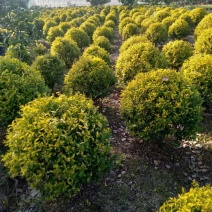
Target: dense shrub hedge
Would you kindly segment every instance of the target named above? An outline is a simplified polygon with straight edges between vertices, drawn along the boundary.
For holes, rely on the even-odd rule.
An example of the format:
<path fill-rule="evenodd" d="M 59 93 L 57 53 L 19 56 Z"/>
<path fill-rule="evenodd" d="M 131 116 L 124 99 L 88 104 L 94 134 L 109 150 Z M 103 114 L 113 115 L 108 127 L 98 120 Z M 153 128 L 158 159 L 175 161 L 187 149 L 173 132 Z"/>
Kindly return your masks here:
<path fill-rule="evenodd" d="M 155 44 L 156 44 L 166 41 L 168 37 L 168 31 L 166 27 L 167 26 L 161 23 L 158 22 L 156 23 L 151 24 L 147 30 L 146 30 L 145 34 L 149 40 L 153 42 Z"/>
<path fill-rule="evenodd" d="M 188 22 L 183 19 L 178 19 L 169 27 L 168 32 L 169 37 L 179 39 L 185 37 L 190 34 L 191 29 L 188 23 Z"/>
<path fill-rule="evenodd" d="M 132 36 L 123 42 L 119 50 L 120 53 L 122 53 L 132 46 L 133 45 L 137 43 L 150 43 L 150 42 L 146 36 L 134 35 L 136 36 Z"/>
<path fill-rule="evenodd" d="M 202 111 L 201 103 L 202 103 L 199 93 L 181 74 L 169 69 L 160 69 L 138 74 L 126 87 L 121 96 L 121 113 L 130 132 L 148 142 L 155 142 L 161 144 L 165 138 L 172 136 L 173 141 L 179 141 L 183 139 L 195 137 L 195 134 L 197 130 L 201 119 Z"/>
<path fill-rule="evenodd" d="M 200 7 L 196 7 L 198 8 L 194 8 L 189 14 L 195 26 L 197 26 L 197 25 L 204 17 L 207 13 L 205 9 Z"/>
<path fill-rule="evenodd" d="M 52 42 L 57 38 L 55 37 L 60 37 L 64 36 L 65 33 L 64 32 L 59 26 L 54 26 L 52 27 L 51 27 L 48 31 L 46 39 L 47 41 Z"/>
<path fill-rule="evenodd" d="M 197 37 L 206 29 L 212 28 L 212 13 L 211 13 L 207 15 L 199 22 L 199 23 L 195 29 L 194 35 Z"/>
<path fill-rule="evenodd" d="M 56 83 L 60 85 L 63 81 L 64 75 L 65 74 L 67 69 L 65 64 L 63 60 L 61 60 L 58 56 L 54 56 L 47 54 L 46 55 L 40 56 L 38 56 L 32 65 L 33 69 L 34 69 L 41 72 L 42 76 L 44 77 L 45 83 L 45 84 L 51 88 L 53 88 Z"/>
<path fill-rule="evenodd" d="M 57 56 L 64 61 L 67 67 L 70 68 L 71 66 L 74 62 L 79 56 L 80 55 L 80 51 L 79 47 L 78 47 L 76 42 L 70 39 L 65 38 L 61 37 L 57 37 L 52 43 L 50 52 L 52 53 L 50 54 Z"/>
<path fill-rule="evenodd" d="M 72 40 L 73 40 L 77 43 L 78 47 L 82 49 L 83 47 L 87 47 L 90 43 L 90 39 L 86 32 L 85 33 L 82 29 L 78 28 L 72 28 L 68 30 L 65 35 L 65 38 Z"/>
<path fill-rule="evenodd" d="M 166 60 L 159 50 L 150 43 L 136 43 L 119 55 L 119 56 L 116 63 L 116 75 L 120 83 L 126 83 L 133 79 L 135 75 L 141 72 L 146 72 L 154 68 L 166 68 L 167 64 Z"/>
<path fill-rule="evenodd" d="M 122 35 L 123 40 L 125 40 L 131 37 L 131 36 L 138 35 L 139 35 L 140 30 L 139 29 L 135 23 L 130 23 L 128 24 L 123 28 Z"/>
<path fill-rule="evenodd" d="M 165 45 L 164 46 L 162 50 L 163 53 L 170 67 L 174 68 L 178 68 L 177 69 L 182 66 L 183 62 L 191 56 L 193 55 L 193 50 L 192 46 L 188 42 L 181 40 L 174 40 L 176 41 L 171 41 Z"/>
<path fill-rule="evenodd" d="M 205 105 L 210 106 L 212 106 L 212 55 L 210 54 L 196 54 L 184 62 L 181 70 L 184 76 L 193 83 L 200 93 Z"/>
<path fill-rule="evenodd" d="M 112 50 L 112 46 L 109 40 L 109 39 L 104 36 L 100 36 L 96 38 L 95 39 L 93 42 L 94 44 L 99 46 L 109 52 L 113 51 Z"/>
<path fill-rule="evenodd" d="M 112 70 L 105 62 L 105 61 L 98 57 L 93 57 L 86 55 L 81 57 L 80 58 L 72 67 L 69 71 L 65 78 L 64 83 L 64 90 L 65 94 L 70 95 L 79 92 L 83 94 L 87 97 L 94 99 L 100 98 L 105 96 L 110 92 L 112 87 L 115 83 L 116 82 L 114 74 Z"/>
<path fill-rule="evenodd" d="M 0 117 L 0 127 L 5 126 L 11 122 L 18 114 L 21 105 L 23 105 L 41 95 L 45 95 L 48 93 L 48 89 L 45 85 L 44 80 L 39 72 L 32 69 L 25 63 L 19 61 L 18 59 L 5 57 L 0 57 L 0 112 L 1 110 Z"/>
<path fill-rule="evenodd" d="M 212 54 L 212 26 L 211 28 L 204 30 L 203 31 L 197 38 L 197 40 L 194 45 L 194 46 L 196 53 L 201 53 Z"/>
<path fill-rule="evenodd" d="M 93 37 L 93 41 L 95 41 L 98 37 L 103 36 L 109 39 L 110 42 L 112 42 L 114 37 L 114 33 L 112 28 L 104 26 L 99 26 L 101 27 L 97 27 L 93 34 L 92 39 Z"/>
<path fill-rule="evenodd" d="M 183 188 L 183 190 L 182 194 L 179 194 L 178 197 L 174 198 L 171 198 L 164 203 L 160 208 L 158 212 L 178 211 L 195 211 L 207 212 L 212 211 L 212 187 L 209 185 L 205 185 L 207 186 L 199 187 L 195 187 L 191 188 L 188 192 L 185 192 Z"/>
<path fill-rule="evenodd" d="M 109 52 L 108 52 L 104 49 L 97 45 L 93 45 L 95 44 L 91 45 L 87 48 L 85 50 L 83 53 L 83 55 L 89 55 L 94 57 L 98 57 L 102 59 L 108 64 L 110 64 L 110 56 Z"/>
<path fill-rule="evenodd" d="M 106 120 L 97 110 L 93 105 L 93 102 L 80 95 L 68 97 L 62 95 L 57 98 L 53 97 L 43 98 L 39 98 L 22 107 L 21 118 L 17 118 L 9 128 L 5 144 L 9 148 L 3 159 L 5 166 L 9 168 L 11 176 L 22 176 L 26 178 L 31 188 L 35 188 L 40 191 L 44 199 L 49 200 L 61 196 L 72 196 L 78 193 L 84 185 L 88 184 L 93 180 L 98 180 L 105 172 L 111 168 L 112 162 L 109 141 L 110 131 Z"/>

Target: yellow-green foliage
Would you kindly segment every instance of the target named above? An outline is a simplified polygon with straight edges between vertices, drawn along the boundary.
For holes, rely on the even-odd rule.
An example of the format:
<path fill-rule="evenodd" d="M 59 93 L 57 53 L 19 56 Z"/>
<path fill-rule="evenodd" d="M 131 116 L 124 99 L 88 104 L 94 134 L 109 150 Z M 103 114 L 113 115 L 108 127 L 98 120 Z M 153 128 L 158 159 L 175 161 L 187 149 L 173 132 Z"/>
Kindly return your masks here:
<path fill-rule="evenodd" d="M 154 20 L 155 18 L 157 22 L 162 22 L 162 20 L 169 16 L 170 16 L 169 12 L 164 9 L 157 11 L 154 12 L 152 16 L 154 17 Z"/>
<path fill-rule="evenodd" d="M 95 30 L 96 30 L 96 27 L 93 23 L 86 21 L 80 25 L 79 29 L 81 29 L 85 32 L 87 33 L 87 34 L 90 38 L 91 39 Z"/>
<path fill-rule="evenodd" d="M 57 26 L 60 27 L 61 31 L 62 30 L 64 34 L 72 27 L 73 27 L 71 23 L 69 22 L 62 22 Z"/>
<path fill-rule="evenodd" d="M 134 35 L 138 35 L 140 30 L 139 29 L 135 23 L 131 23 L 127 24 L 123 29 L 122 32 L 122 36 L 123 40 L 125 40 L 129 38 Z"/>
<path fill-rule="evenodd" d="M 38 56 L 32 65 L 33 69 L 34 69 L 41 72 L 41 73 L 44 78 L 46 86 L 47 85 L 51 88 L 53 88 L 55 84 L 56 83 L 61 84 L 63 80 L 65 72 L 66 72 L 66 66 L 63 60 L 61 60 L 58 56 L 54 56 L 47 54 L 46 55 L 40 56 Z"/>
<path fill-rule="evenodd" d="M 137 25 L 140 26 L 142 21 L 146 18 L 145 17 L 144 15 L 139 15 L 137 16 L 136 16 L 134 20 Z"/>
<path fill-rule="evenodd" d="M 119 52 L 122 53 L 132 46 L 133 45 L 137 43 L 150 43 L 150 42 L 146 36 L 142 36 L 138 35 L 136 36 L 132 36 L 122 43 L 121 48 L 120 46 Z"/>
<path fill-rule="evenodd" d="M 9 168 L 9 171 L 12 176 L 22 176 L 26 178 L 31 188 L 35 188 L 40 191 L 42 195 L 46 200 L 50 200 L 59 196 L 71 196 L 78 193 L 82 187 L 90 182 L 94 179 L 98 179 L 106 171 L 110 168 L 112 160 L 110 152 L 110 146 L 108 140 L 110 133 L 106 119 L 101 115 L 93 105 L 93 102 L 80 95 L 68 97 L 62 95 L 57 98 L 55 97 L 38 98 L 22 108 L 21 113 L 21 118 L 17 118 L 8 129 L 5 145 L 9 148 L 3 159 L 5 166 Z"/>
<path fill-rule="evenodd" d="M 95 41 L 99 36 L 103 36 L 109 39 L 109 40 L 111 43 L 114 37 L 114 33 L 112 28 L 104 26 L 100 26 L 102 27 L 97 27 L 93 34 L 92 39 L 93 37 L 93 41 Z"/>
<path fill-rule="evenodd" d="M 146 72 L 154 68 L 166 68 L 167 64 L 166 60 L 157 48 L 152 45 L 154 44 L 148 43 L 136 43 L 119 55 L 119 56 L 116 63 L 116 75 L 120 83 L 125 83 L 131 80 L 135 77 L 135 75 L 141 72 Z"/>
<path fill-rule="evenodd" d="M 191 29 L 188 23 L 183 19 L 178 19 L 169 27 L 168 32 L 169 37 L 174 38 L 180 39 L 181 38 L 185 37 L 190 34 Z"/>
<path fill-rule="evenodd" d="M 181 74 L 169 69 L 159 69 L 144 73 L 140 73 L 126 87 L 121 96 L 121 113 L 130 132 L 148 142 L 163 142 L 164 138 L 171 136 L 174 136 L 175 140 L 181 140 L 185 138 L 189 138 L 194 137 L 200 123 L 202 112 L 202 108 L 201 106 L 202 102 L 198 92 Z"/>
<path fill-rule="evenodd" d="M 196 53 L 201 53 L 212 54 L 212 26 L 211 28 L 204 30 L 203 31 L 197 38 L 197 40 L 194 45 L 194 46 Z"/>
<path fill-rule="evenodd" d="M 132 18 L 128 17 L 124 18 L 119 24 L 119 28 L 118 26 L 119 30 L 119 34 L 122 34 L 122 32 L 124 28 L 127 24 L 133 23 L 134 25 L 135 22 Z"/>
<path fill-rule="evenodd" d="M 144 19 L 141 23 L 141 33 L 145 33 L 145 32 L 149 27 L 150 25 L 158 21 L 156 21 L 156 20 L 151 17 Z"/>
<path fill-rule="evenodd" d="M 30 49 L 26 46 L 22 45 L 19 43 L 18 43 L 14 45 L 10 45 L 7 49 L 5 55 L 10 58 L 16 58 L 20 60 L 22 62 L 24 62 L 28 64 L 29 65 L 31 65 L 34 59 L 34 55 L 32 53 L 32 49 Z"/>
<path fill-rule="evenodd" d="M 168 37 L 168 32 L 166 27 L 167 26 L 161 23 L 158 22 L 156 23 L 151 24 L 147 30 L 146 30 L 145 34 L 149 40 L 153 42 L 155 44 L 156 44 L 166 41 Z"/>
<path fill-rule="evenodd" d="M 48 53 L 48 48 L 49 46 L 44 45 L 47 43 L 43 43 L 40 41 L 36 41 L 36 43 L 33 49 L 33 52 L 35 56 L 36 57 L 40 55 L 43 55 Z"/>
<path fill-rule="evenodd" d="M 208 212 L 212 211 L 212 188 L 210 185 L 208 185 L 201 187 L 195 187 L 191 188 L 188 192 L 184 192 L 184 188 L 182 194 L 180 194 L 175 198 L 171 198 L 164 203 L 160 208 L 158 212 L 172 212 L 176 211 L 183 212 Z"/>
<path fill-rule="evenodd" d="M 112 46 L 109 40 L 109 39 L 104 36 L 100 36 L 96 38 L 95 39 L 93 42 L 94 44 L 99 46 L 106 50 L 106 51 L 111 52 L 112 48 Z"/>
<path fill-rule="evenodd" d="M 110 56 L 109 52 L 108 52 L 104 49 L 97 45 L 93 44 L 94 45 L 90 45 L 88 48 L 87 47 L 83 53 L 83 55 L 89 55 L 94 57 L 98 57 L 102 59 L 108 64 L 110 64 Z"/>
<path fill-rule="evenodd" d="M 48 31 L 46 39 L 47 40 L 50 42 L 53 42 L 54 41 L 56 37 L 60 37 L 64 36 L 64 33 L 62 29 L 58 26 L 52 26 L 54 27 L 50 27 L 50 29 Z"/>
<path fill-rule="evenodd" d="M 212 105 L 212 55 L 210 54 L 198 54 L 189 58 L 189 60 L 186 60 L 183 65 L 181 70 L 184 76 L 193 83 L 200 93 L 202 98 L 203 98 L 204 103 L 209 106 Z"/>
<path fill-rule="evenodd" d="M 57 56 L 64 61 L 67 67 L 70 68 L 74 61 L 78 58 L 80 54 L 80 50 L 76 42 L 70 39 L 62 38 L 63 37 L 58 37 L 52 42 L 51 49 L 50 51 L 52 55 L 56 55 Z"/>
<path fill-rule="evenodd" d="M 195 26 L 197 26 L 197 25 L 204 17 L 207 13 L 205 9 L 203 8 L 199 8 L 201 7 L 197 8 L 196 8 L 191 11 L 190 14 L 189 14 Z"/>
<path fill-rule="evenodd" d="M 183 62 L 191 56 L 193 55 L 193 50 L 192 46 L 188 42 L 181 40 L 174 40 L 176 41 L 171 41 L 165 45 L 164 46 L 162 50 L 163 53 L 170 67 L 174 68 L 178 68 L 177 69 L 182 66 Z"/>
<path fill-rule="evenodd" d="M 50 28 L 51 27 L 59 25 L 58 24 L 58 23 L 52 20 L 49 20 L 45 21 L 45 23 L 43 27 L 43 34 L 46 35 L 47 35 L 48 31 Z"/>
<path fill-rule="evenodd" d="M 85 33 L 82 29 L 78 28 L 72 28 L 68 30 L 65 35 L 65 38 L 72 40 L 74 40 L 77 44 L 79 48 L 82 48 L 88 46 L 90 43 L 90 39 L 86 32 Z"/>
<path fill-rule="evenodd" d="M 69 71 L 65 78 L 64 83 L 64 92 L 68 95 L 79 92 L 86 95 L 86 97 L 93 98 L 93 99 L 100 98 L 105 96 L 110 92 L 112 87 L 115 83 L 116 82 L 115 77 L 113 71 L 105 62 L 105 61 L 98 57 L 93 57 L 86 55 L 81 57 L 80 58 L 72 67 Z"/>
<path fill-rule="evenodd" d="M 190 28 L 193 28 L 194 26 L 194 24 L 191 18 L 190 14 L 191 13 L 187 11 L 187 12 L 184 13 L 180 15 L 178 19 L 183 19 L 184 20 L 189 24 Z"/>
<path fill-rule="evenodd" d="M 106 16 L 105 21 L 106 22 L 110 20 L 112 20 L 116 25 L 118 21 L 116 15 L 114 13 L 110 13 Z"/>
<path fill-rule="evenodd" d="M 87 21 L 91 23 L 92 23 L 97 27 L 101 25 L 101 23 L 97 17 L 92 16 L 88 18 Z"/>
<path fill-rule="evenodd" d="M 105 26 L 110 28 L 115 29 L 116 25 L 114 21 L 110 20 L 109 20 L 105 22 L 104 25 Z"/>
<path fill-rule="evenodd" d="M 176 18 L 172 17 L 168 16 L 170 17 L 165 17 L 167 18 L 163 19 L 162 24 L 164 24 L 168 30 L 169 28 L 176 20 Z"/>
<path fill-rule="evenodd" d="M 212 28 L 212 13 L 211 13 L 207 15 L 199 22 L 199 23 L 196 28 L 194 33 L 197 38 L 198 36 L 199 35 L 206 29 Z"/>
<path fill-rule="evenodd" d="M 17 115 L 21 106 L 34 99 L 40 95 L 46 95 L 49 89 L 45 85 L 44 79 L 42 77 L 39 71 L 36 71 L 32 69 L 26 64 L 19 61 L 18 59 L 5 57 L 0 57 L 0 115 L 0 126 L 4 126 L 11 122 Z"/>

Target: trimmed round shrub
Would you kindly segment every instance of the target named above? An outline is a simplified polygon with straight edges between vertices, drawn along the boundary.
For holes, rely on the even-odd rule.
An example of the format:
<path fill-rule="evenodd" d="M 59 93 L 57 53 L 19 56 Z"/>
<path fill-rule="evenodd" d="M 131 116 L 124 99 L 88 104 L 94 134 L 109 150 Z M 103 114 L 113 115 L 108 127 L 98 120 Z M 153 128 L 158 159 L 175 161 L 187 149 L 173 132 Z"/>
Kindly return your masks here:
<path fill-rule="evenodd" d="M 105 61 L 98 57 L 93 57 L 85 55 L 85 56 L 80 57 L 80 58 L 72 67 L 69 71 L 65 78 L 64 83 L 64 93 L 68 95 L 79 92 L 83 94 L 87 97 L 94 99 L 101 98 L 105 96 L 109 93 L 111 92 L 111 88 L 115 83 L 116 82 L 115 77 L 113 71 L 105 62 Z"/>
<path fill-rule="evenodd" d="M 64 36 L 64 33 L 62 29 L 58 26 L 53 26 L 55 27 L 51 27 L 48 31 L 46 39 L 47 41 L 52 42 L 57 38 L 55 37 L 60 37 Z"/>
<path fill-rule="evenodd" d="M 76 42 L 70 39 L 62 38 L 63 37 L 58 37 L 52 42 L 51 51 L 50 49 L 51 55 L 55 55 L 57 56 L 64 61 L 67 67 L 70 68 L 71 66 L 74 62 L 79 56 L 80 55 L 80 51 L 79 47 L 78 47 Z"/>
<path fill-rule="evenodd" d="M 110 28 L 115 29 L 116 26 L 114 22 L 115 21 L 109 20 L 105 22 L 104 25 L 105 26 Z"/>
<path fill-rule="evenodd" d="M 205 30 L 197 37 L 197 41 L 195 42 L 194 46 L 196 53 L 201 53 L 212 54 L 212 27 L 210 28 Z"/>
<path fill-rule="evenodd" d="M 193 83 L 200 93 L 202 98 L 203 98 L 204 103 L 208 106 L 212 105 L 212 55 L 206 54 L 202 55 L 200 54 L 196 54 L 184 62 L 181 70 L 183 74 L 189 81 Z"/>
<path fill-rule="evenodd" d="M 139 15 L 137 16 L 136 16 L 134 20 L 137 25 L 140 26 L 142 21 L 146 18 L 145 17 L 144 15 Z"/>
<path fill-rule="evenodd" d="M 153 42 L 155 44 L 156 44 L 166 41 L 168 37 L 168 33 L 167 29 L 165 25 L 161 23 L 153 23 L 153 25 L 152 23 L 146 31 L 145 34 L 149 40 Z"/>
<path fill-rule="evenodd" d="M 163 18 L 164 20 L 165 18 L 170 16 L 169 12 L 163 9 L 164 10 L 155 11 L 157 12 L 153 13 L 154 20 L 155 18 L 157 22 L 162 22 Z"/>
<path fill-rule="evenodd" d="M 188 192 L 185 192 L 183 188 L 182 194 L 179 194 L 178 197 L 174 198 L 171 198 L 164 203 L 160 208 L 158 212 L 177 211 L 198 211 L 207 212 L 212 211 L 212 187 L 209 185 L 205 185 L 207 186 L 199 187 L 195 187 L 191 188 Z"/>
<path fill-rule="evenodd" d="M 124 18 L 119 24 L 119 28 L 118 26 L 119 30 L 119 34 L 122 34 L 122 32 L 126 25 L 131 23 L 134 24 L 135 24 L 135 22 L 132 18 L 128 17 Z"/>
<path fill-rule="evenodd" d="M 162 50 L 163 53 L 170 67 L 174 68 L 178 68 L 177 69 L 182 66 L 183 62 L 187 59 L 193 55 L 193 50 L 192 46 L 188 42 L 181 40 L 174 40 L 176 41 L 171 41 L 165 45 L 164 46 Z"/>
<path fill-rule="evenodd" d="M 205 9 L 203 8 L 199 8 L 201 7 L 197 8 L 196 8 L 192 10 L 189 14 L 191 18 L 193 23 L 194 23 L 195 26 L 197 26 L 197 25 L 204 17 L 207 13 Z"/>
<path fill-rule="evenodd" d="M 189 13 L 191 13 L 187 11 L 187 12 L 184 13 L 180 15 L 178 19 L 183 19 L 184 20 L 189 24 L 190 28 L 193 28 L 194 26 L 194 24 Z"/>
<path fill-rule="evenodd" d="M 180 19 L 178 19 L 169 27 L 168 32 L 169 37 L 174 38 L 180 39 L 181 38 L 185 37 L 189 35 L 191 30 L 189 25 L 186 20 Z"/>
<path fill-rule="evenodd" d="M 91 39 L 93 35 L 93 34 L 96 29 L 96 26 L 94 24 L 87 21 L 83 23 L 82 23 L 79 28 L 80 29 L 87 33 L 87 34 Z"/>
<path fill-rule="evenodd" d="M 82 29 L 76 28 L 72 28 L 68 30 L 65 35 L 65 38 L 73 40 L 77 43 L 78 47 L 82 49 L 84 47 L 88 46 L 90 43 L 90 39 L 86 32 L 85 33 Z"/>
<path fill-rule="evenodd" d="M 110 152 L 110 147 L 109 140 L 110 132 L 106 118 L 101 115 L 93 105 L 93 102 L 80 95 L 68 97 L 62 95 L 57 98 L 53 97 L 39 98 L 22 107 L 21 114 L 21 118 L 17 118 L 10 127 L 7 134 L 5 145 L 9 148 L 7 152 L 3 157 L 3 162 L 7 168 L 8 166 L 11 176 L 22 176 L 26 178 L 31 188 L 35 188 L 42 193 L 42 197 L 46 200 L 50 200 L 62 196 L 72 197 L 80 191 L 83 186 L 89 183 L 93 180 L 97 180 L 101 178 L 105 172 L 111 168 L 113 158 Z"/>
<path fill-rule="evenodd" d="M 97 27 L 97 28 L 94 32 L 92 37 L 93 39 L 93 41 L 97 39 L 98 37 L 103 36 L 109 39 L 109 40 L 111 43 L 114 37 L 114 34 L 113 29 L 105 26 L 100 26 L 102 27 Z"/>
<path fill-rule="evenodd" d="M 199 23 L 195 29 L 195 32 L 194 33 L 197 38 L 198 36 L 199 35 L 206 29 L 212 28 L 212 13 L 211 13 L 207 15 L 199 22 Z"/>
<path fill-rule="evenodd" d="M 83 54 L 84 55 L 89 55 L 93 57 L 98 57 L 102 59 L 108 64 L 110 64 L 110 56 L 109 52 L 108 52 L 104 49 L 97 45 L 92 45 L 87 48 L 85 50 Z"/>
<path fill-rule="evenodd" d="M 139 29 L 135 23 L 130 23 L 128 24 L 124 27 L 124 28 L 122 32 L 122 36 L 123 40 L 125 40 L 129 38 L 134 35 L 138 35 L 139 33 Z"/>
<path fill-rule="evenodd" d="M 136 75 L 137 74 L 141 72 L 147 72 L 154 68 L 166 68 L 167 64 L 166 60 L 159 50 L 150 43 L 138 43 L 133 45 L 125 51 L 119 55 L 119 56 L 116 63 L 116 75 L 119 81 L 119 82 L 124 83 L 131 81 Z"/>
<path fill-rule="evenodd" d="M 123 11 L 123 12 L 119 14 L 119 21 L 122 22 L 125 18 L 129 17 L 128 13 L 125 11 Z"/>
<path fill-rule="evenodd" d="M 36 30 L 41 31 L 43 30 L 43 25 L 44 27 L 45 21 L 44 20 L 40 18 L 36 18 L 35 20 L 34 18 L 33 24 Z"/>
<path fill-rule="evenodd" d="M 5 57 L 0 57 L 0 115 L 0 127 L 5 126 L 9 124 L 18 114 L 21 105 L 23 105 L 32 100 L 36 98 L 40 95 L 46 95 L 49 91 L 45 84 L 44 80 L 39 72 L 31 68 L 25 63 L 19 61 L 18 59 Z"/>
<path fill-rule="evenodd" d="M 139 43 L 150 43 L 150 42 L 146 36 L 134 35 L 136 36 L 132 36 L 122 43 L 121 48 L 120 46 L 119 52 L 122 53 L 132 46 L 133 45 Z"/>
<path fill-rule="evenodd" d="M 87 21 L 88 22 L 89 22 L 95 25 L 96 27 L 101 26 L 101 23 L 97 17 L 92 16 L 88 18 Z"/>
<path fill-rule="evenodd" d="M 105 21 L 106 22 L 112 20 L 115 24 L 116 25 L 118 21 L 116 15 L 112 13 L 110 13 L 106 16 Z"/>
<path fill-rule="evenodd" d="M 152 18 L 148 18 L 144 19 L 141 23 L 141 33 L 145 33 L 147 29 L 148 29 L 150 25 L 156 22 L 156 20 Z"/>
<path fill-rule="evenodd" d="M 137 136 L 145 141 L 160 144 L 167 138 L 171 137 L 173 142 L 181 141 L 183 139 L 187 139 L 194 138 L 201 120 L 202 112 L 202 108 L 201 106 L 202 102 L 198 92 L 180 73 L 167 69 L 158 69 L 145 73 L 141 73 L 136 76 L 136 78 L 129 83 L 121 95 L 121 113 L 129 130 L 133 135 Z"/>
<path fill-rule="evenodd" d="M 94 44 L 99 46 L 106 50 L 106 51 L 111 52 L 112 48 L 112 46 L 109 40 L 109 39 L 104 36 L 100 36 L 96 38 L 95 39 L 93 42 Z"/>
<path fill-rule="evenodd" d="M 47 85 L 51 88 L 53 88 L 56 83 L 60 85 L 63 81 L 64 75 L 67 69 L 65 64 L 63 60 L 62 60 L 57 56 L 46 54 L 47 55 L 39 56 L 37 57 L 35 61 L 32 65 L 33 69 L 34 69 L 41 72 L 41 73 L 44 78 L 46 85 Z"/>
<path fill-rule="evenodd" d="M 62 22 L 57 26 L 60 27 L 61 31 L 62 30 L 64 34 L 72 27 L 73 27 L 71 23 L 69 22 Z"/>
<path fill-rule="evenodd" d="M 170 17 L 171 16 L 167 17 L 164 19 L 163 20 L 161 23 L 166 26 L 167 29 L 169 29 L 169 28 L 176 20 L 176 18 Z"/>
<path fill-rule="evenodd" d="M 47 20 L 44 25 L 43 28 L 43 34 L 46 35 L 47 35 L 48 32 L 51 27 L 56 26 L 59 24 L 55 21 L 51 20 Z"/>

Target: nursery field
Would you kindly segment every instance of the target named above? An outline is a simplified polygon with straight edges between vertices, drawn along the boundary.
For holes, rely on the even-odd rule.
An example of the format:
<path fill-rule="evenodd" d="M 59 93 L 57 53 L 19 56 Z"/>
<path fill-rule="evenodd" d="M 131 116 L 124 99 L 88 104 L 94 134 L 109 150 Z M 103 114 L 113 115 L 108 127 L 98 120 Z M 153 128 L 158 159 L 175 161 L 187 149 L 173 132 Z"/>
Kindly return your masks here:
<path fill-rule="evenodd" d="M 196 7 L 191 9 L 160 6 L 142 6 L 130 8 L 123 6 L 100 6 L 92 7 L 38 8 L 24 9 L 14 8 L 7 14 L 0 14 L 0 212 L 21 211 L 60 211 L 87 212 L 92 211 L 117 212 L 212 211 L 212 166 L 211 162 L 212 150 L 212 15 L 202 7 Z"/>

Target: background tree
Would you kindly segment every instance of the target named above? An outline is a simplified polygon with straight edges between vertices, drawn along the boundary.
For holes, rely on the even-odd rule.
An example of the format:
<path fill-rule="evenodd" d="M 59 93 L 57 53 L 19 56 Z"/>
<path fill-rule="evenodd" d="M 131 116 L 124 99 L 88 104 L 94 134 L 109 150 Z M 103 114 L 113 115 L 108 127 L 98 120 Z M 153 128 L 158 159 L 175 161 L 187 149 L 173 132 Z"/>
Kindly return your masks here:
<path fill-rule="evenodd" d="M 91 6 L 102 5 L 110 2 L 110 0 L 87 0 L 87 2 L 90 2 Z"/>
<path fill-rule="evenodd" d="M 119 0 L 119 2 L 120 2 L 124 5 L 128 6 L 132 6 L 133 4 L 137 3 L 137 0 Z"/>

